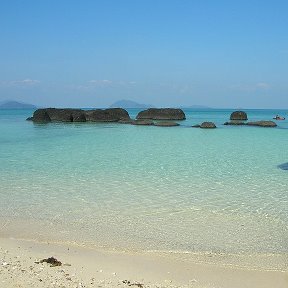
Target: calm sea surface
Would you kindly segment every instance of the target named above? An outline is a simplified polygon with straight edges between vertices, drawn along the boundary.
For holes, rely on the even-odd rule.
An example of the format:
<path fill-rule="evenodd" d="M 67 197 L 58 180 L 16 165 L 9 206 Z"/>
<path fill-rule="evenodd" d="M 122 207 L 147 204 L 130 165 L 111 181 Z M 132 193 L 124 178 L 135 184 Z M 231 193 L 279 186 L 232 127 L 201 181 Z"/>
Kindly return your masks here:
<path fill-rule="evenodd" d="M 202 110 L 184 109 L 187 119 L 181 122 L 181 126 L 168 128 L 117 124 L 91 124 L 87 123 L 71 124 L 35 124 L 24 120 L 34 112 L 27 110 L 0 110 L 0 235 L 39 240 L 64 241 L 109 248 L 142 250 L 251 255 L 255 254 L 288 255 L 288 170 L 279 169 L 278 165 L 288 162 L 288 120 L 277 122 L 278 128 L 242 127 L 222 126 L 228 120 L 232 110 Z M 249 120 L 271 120 L 276 113 L 288 118 L 288 110 L 246 110 Z M 218 128 L 213 130 L 196 129 L 188 127 L 206 120 L 215 122 Z M 139 110 L 129 109 L 130 116 L 134 118 Z"/>

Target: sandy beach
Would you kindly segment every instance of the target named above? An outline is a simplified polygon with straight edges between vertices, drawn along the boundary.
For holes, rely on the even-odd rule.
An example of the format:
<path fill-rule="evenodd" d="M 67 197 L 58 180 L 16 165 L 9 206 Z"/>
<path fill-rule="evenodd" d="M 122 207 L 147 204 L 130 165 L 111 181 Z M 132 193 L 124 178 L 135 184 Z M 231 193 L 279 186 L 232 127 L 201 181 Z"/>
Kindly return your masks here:
<path fill-rule="evenodd" d="M 144 0 L 74 1 L 0 0 L 0 218 L 0 288 L 229 288 L 288 288 L 288 47 L 288 1 L 214 1 Z"/>
<path fill-rule="evenodd" d="M 42 243 L 31 241 L 0 238 L 0 286 L 9 288 L 16 287 L 110 287 L 159 287 L 232 288 L 259 288 L 288 288 L 288 273 L 281 271 L 264 271 L 244 269 L 207 264 L 196 264 L 188 261 L 151 253 L 135 253 L 111 251 L 103 251 L 62 244 Z M 63 264 L 53 267 L 45 262 L 41 263 L 41 259 L 46 259 L 53 256 Z"/>

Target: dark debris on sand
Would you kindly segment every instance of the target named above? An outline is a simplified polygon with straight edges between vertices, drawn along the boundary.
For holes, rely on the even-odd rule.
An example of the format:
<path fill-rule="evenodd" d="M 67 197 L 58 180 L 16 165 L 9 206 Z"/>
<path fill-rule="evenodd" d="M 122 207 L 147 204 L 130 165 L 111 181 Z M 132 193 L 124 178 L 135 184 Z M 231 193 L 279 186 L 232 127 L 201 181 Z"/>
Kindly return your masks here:
<path fill-rule="evenodd" d="M 63 263 L 57 260 L 57 259 L 53 257 L 49 257 L 49 258 L 41 260 L 42 261 L 36 262 L 37 264 L 40 263 L 44 263 L 44 262 L 48 264 L 52 264 L 49 266 L 52 267 L 61 266 L 62 264 Z"/>
<path fill-rule="evenodd" d="M 135 286 L 140 288 L 144 288 L 144 284 L 138 283 L 131 283 L 131 282 L 127 280 L 123 280 L 122 283 L 127 284 L 129 286 Z"/>

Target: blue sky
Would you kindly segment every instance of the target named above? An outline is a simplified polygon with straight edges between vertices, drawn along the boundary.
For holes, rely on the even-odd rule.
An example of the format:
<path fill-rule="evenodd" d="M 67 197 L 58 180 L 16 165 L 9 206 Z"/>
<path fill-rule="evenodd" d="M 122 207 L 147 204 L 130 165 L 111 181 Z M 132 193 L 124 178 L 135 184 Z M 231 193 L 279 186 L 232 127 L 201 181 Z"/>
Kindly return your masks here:
<path fill-rule="evenodd" d="M 179 0 L 144 0 L 81 0 L 1 0 L 0 5 L 0 100 L 13 99 L 42 106 L 89 107 L 105 107 L 120 99 L 125 99 L 167 107 L 197 105 L 204 105 L 212 107 L 275 108 L 288 108 L 288 1 L 280 0 L 271 1 Z"/>

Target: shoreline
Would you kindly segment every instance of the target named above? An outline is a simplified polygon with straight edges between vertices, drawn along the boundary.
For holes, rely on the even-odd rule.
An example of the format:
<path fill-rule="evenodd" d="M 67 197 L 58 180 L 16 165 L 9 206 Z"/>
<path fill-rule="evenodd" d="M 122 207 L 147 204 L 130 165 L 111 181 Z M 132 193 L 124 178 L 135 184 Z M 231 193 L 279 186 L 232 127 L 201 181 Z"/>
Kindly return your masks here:
<path fill-rule="evenodd" d="M 105 243 L 101 241 L 102 237 L 93 241 L 89 238 L 79 238 L 71 231 L 67 234 L 63 234 L 60 228 L 49 230 L 52 226 L 48 229 L 44 230 L 44 223 L 34 220 L 28 222 L 23 220 L 19 222 L 15 221 L 4 223 L 1 230 L 0 239 L 9 239 L 42 245 L 70 246 L 76 249 L 82 249 L 94 251 L 100 251 L 104 253 L 123 253 L 139 255 L 154 255 L 168 258 L 174 260 L 188 261 L 194 264 L 207 265 L 216 265 L 223 268 L 244 269 L 259 271 L 267 271 L 284 272 L 288 271 L 288 253 L 254 252 L 211 251 L 201 251 L 166 249 L 158 249 L 139 246 L 135 245 L 137 239 L 129 243 L 120 242 L 120 244 L 115 240 Z M 133 242 L 133 245 L 129 245 Z"/>
<path fill-rule="evenodd" d="M 1 264 L 0 282 L 6 287 L 130 287 L 194 287 L 241 288 L 245 287 L 262 288 L 281 288 L 288 287 L 288 271 L 269 271 L 211 264 L 196 263 L 186 258 L 176 258 L 168 255 L 156 253 L 110 251 L 87 248 L 70 244 L 60 244 L 39 242 L 30 240 L 22 240 L 11 238 L 0 238 L 0 256 Z M 64 264 L 58 267 L 50 267 L 47 263 L 36 264 L 39 260 L 48 258 L 53 256 Z"/>

